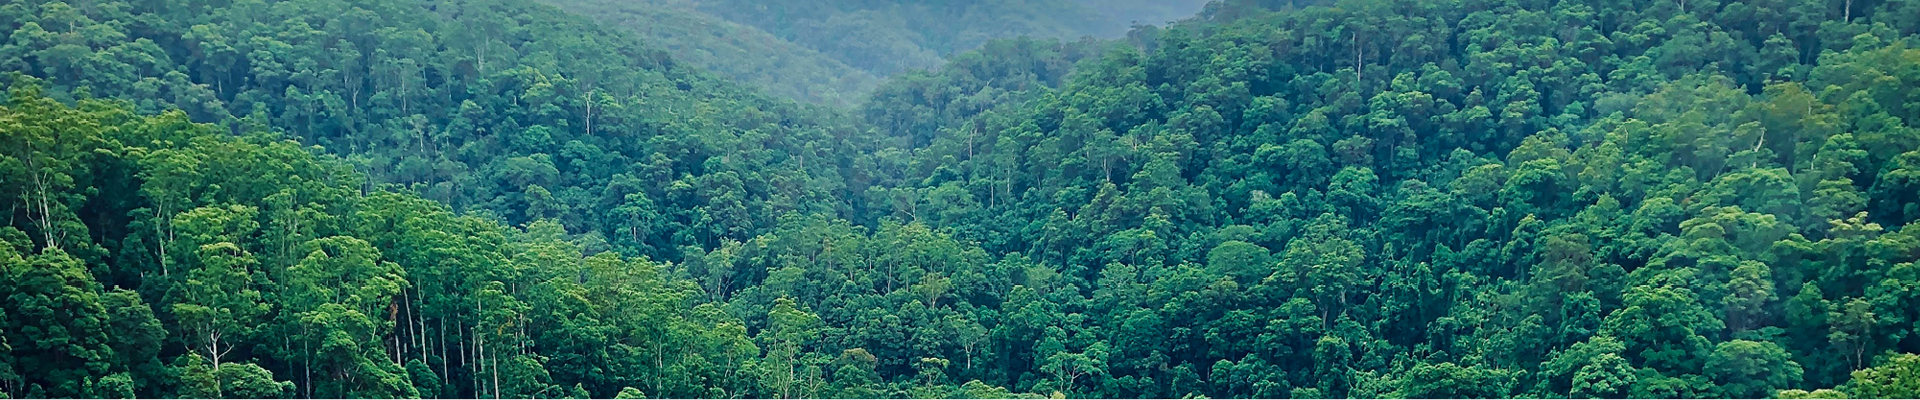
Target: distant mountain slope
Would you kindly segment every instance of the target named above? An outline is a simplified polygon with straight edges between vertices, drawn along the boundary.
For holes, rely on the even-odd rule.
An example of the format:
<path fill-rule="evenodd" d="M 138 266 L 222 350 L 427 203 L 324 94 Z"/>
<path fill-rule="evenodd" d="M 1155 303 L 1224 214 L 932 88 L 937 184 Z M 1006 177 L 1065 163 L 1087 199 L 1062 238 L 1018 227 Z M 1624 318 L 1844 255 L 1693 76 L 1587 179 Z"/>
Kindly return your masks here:
<path fill-rule="evenodd" d="M 1124 28 L 1135 24 L 1148 25 L 1159 25 L 1193 16 L 1207 4 L 1210 0 L 1075 0 L 1082 6 L 1102 13 L 1111 23 Z"/>
<path fill-rule="evenodd" d="M 883 75 L 890 75 L 906 69 L 934 67 L 948 54 L 975 48 L 991 39 L 1017 36 L 1068 37 L 1085 35 L 1114 36 L 1124 32 L 1124 26 L 1110 26 L 1100 14 L 1070 0 L 963 0 L 912 2 L 872 0 L 797 0 L 774 2 L 751 0 L 688 0 L 700 10 L 736 22 L 757 27 L 775 35 L 833 56 L 853 66 Z"/>
<path fill-rule="evenodd" d="M 608 25 L 627 28 L 640 38 L 670 51 L 676 59 L 693 64 L 740 82 L 759 87 L 770 93 L 804 101 L 845 107 L 880 83 L 881 79 L 872 73 L 855 68 L 815 50 L 769 34 L 757 28 L 739 24 L 691 9 L 691 5 L 665 1 L 627 0 L 545 0 L 550 4 L 572 12 L 590 17 Z"/>
<path fill-rule="evenodd" d="M 1085 37 L 1116 38 L 1138 24 L 1161 24 L 1193 15 L 1208 2 L 1203 0 L 968 0 L 929 2 L 795 0 L 775 2 L 740 0 L 541 0 L 547 3 L 628 30 L 654 44 L 671 50 L 675 58 L 773 93 L 803 101 L 846 107 L 878 85 L 880 79 L 910 70 L 936 68 L 956 53 L 976 49 L 994 39 L 1024 37 L 1070 39 Z"/>
<path fill-rule="evenodd" d="M 370 180 L 369 189 L 387 184 L 409 187 L 460 210 L 489 212 L 513 225 L 554 218 L 575 232 L 604 231 L 610 242 L 665 259 L 683 246 L 710 246 L 725 238 L 751 238 L 789 211 L 839 213 L 841 186 L 795 182 L 843 182 L 842 166 L 858 162 L 836 158 L 854 153 L 861 134 L 836 113 L 771 97 L 700 70 L 625 32 L 552 7 L 524 0 L 249 0 L 189 6 L 136 2 L 103 2 L 85 7 L 40 0 L 0 6 L 0 27 L 13 40 L 0 46 L 0 67 L 45 79 L 48 97 L 64 100 L 92 97 L 129 99 L 141 114 L 180 108 L 194 121 L 220 123 L 236 131 L 267 126 L 343 157 Z"/>

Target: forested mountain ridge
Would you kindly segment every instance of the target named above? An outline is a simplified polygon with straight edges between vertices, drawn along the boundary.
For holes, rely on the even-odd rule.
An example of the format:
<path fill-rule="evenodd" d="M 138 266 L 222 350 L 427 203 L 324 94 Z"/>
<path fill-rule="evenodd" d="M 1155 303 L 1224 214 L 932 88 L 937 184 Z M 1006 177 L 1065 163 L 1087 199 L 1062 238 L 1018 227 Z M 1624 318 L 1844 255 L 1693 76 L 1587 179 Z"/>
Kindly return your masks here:
<path fill-rule="evenodd" d="M 223 3 L 166 17 L 125 3 L 8 5 L 7 66 L 32 75 L 7 85 L 0 184 L 13 216 L 3 233 L 0 391 L 12 396 L 97 397 L 1017 397 L 1914 397 L 1920 218 L 1919 4 L 1908 0 L 1842 2 L 1466 1 L 1220 2 L 1180 25 L 1134 30 L 1124 42 L 997 41 L 940 69 L 890 79 L 851 115 L 764 99 L 552 9 L 511 2 L 292 1 Z M 345 65 L 367 79 L 332 90 L 327 68 L 304 67 L 323 79 L 272 85 L 280 43 L 335 27 L 439 42 L 416 84 L 372 69 L 410 65 L 380 43 Z M 205 60 L 214 36 L 249 46 L 247 75 L 202 72 L 203 61 L 143 72 L 126 59 Z M 329 92 L 347 122 L 316 129 L 282 98 Z M 504 15 L 497 46 L 457 46 L 468 19 Z M 450 153 L 435 179 L 399 179 L 406 156 Z M 305 18 L 390 13 L 418 6 L 438 17 L 318 24 Z M 568 37 L 634 50 L 560 53 Z"/>
<path fill-rule="evenodd" d="M 1189 17 L 1206 2 L 1198 0 L 967 0 L 924 2 L 792 0 L 777 2 L 718 0 L 545 0 L 545 2 L 631 32 L 655 44 L 672 50 L 679 59 L 782 96 L 841 107 L 855 105 L 884 78 L 910 71 L 937 68 L 956 54 L 981 47 L 992 40 L 1022 38 L 1069 40 L 1122 37 L 1133 24 L 1152 25 Z"/>
<path fill-rule="evenodd" d="M 862 133 L 824 109 L 776 99 L 684 66 L 659 50 L 556 9 L 531 2 L 487 0 L 432 2 L 313 0 L 274 2 L 242 0 L 217 3 L 97 3 L 81 8 L 57 1 L 14 3 L 4 8 L 14 42 L 6 46 L 7 66 L 48 79 L 54 98 L 81 87 L 94 96 L 127 98 L 143 113 L 179 107 L 196 121 L 221 123 L 238 131 L 245 125 L 270 126 L 341 155 L 371 179 L 368 186 L 403 185 L 462 210 L 487 210 L 513 224 L 554 217 L 576 231 L 621 229 L 632 247 L 674 252 L 679 244 L 714 245 L 722 235 L 744 236 L 764 230 L 786 211 L 837 213 L 846 208 L 841 182 L 859 182 L 841 169 L 872 150 L 860 150 Z M 688 213 L 639 212 L 656 204 Z M 609 215 L 624 205 L 635 214 Z"/>
<path fill-rule="evenodd" d="M 1083 36 L 1116 36 L 1127 28 L 1078 2 L 1067 0 L 1010 1 L 1004 0 L 974 0 L 909 2 L 860 0 L 844 1 L 805 0 L 778 2 L 765 2 L 741 0 L 695 0 L 686 2 L 701 11 L 745 25 L 753 26 L 774 35 L 833 56 L 852 66 L 882 76 L 888 76 L 911 69 L 936 68 L 947 55 L 971 49 L 993 39 L 1026 36 L 1044 38 L 1073 39 Z"/>
<path fill-rule="evenodd" d="M 1195 0 L 1076 0 L 1084 7 L 1106 15 L 1108 19 L 1118 23 L 1126 24 L 1129 28 L 1133 26 L 1156 26 L 1190 18 L 1210 2 Z"/>
<path fill-rule="evenodd" d="M 635 373 L 663 378 L 668 367 L 690 382 L 650 379 L 650 392 L 674 396 L 716 396 L 701 385 L 739 370 L 740 345 L 754 349 L 738 326 L 688 302 L 697 288 L 663 276 L 659 264 L 602 253 L 589 257 L 549 221 L 514 230 L 486 218 L 454 215 L 445 206 L 410 195 L 359 191 L 362 179 L 337 158 L 315 156 L 297 144 L 258 132 L 235 138 L 219 127 L 192 123 L 179 111 L 141 118 L 124 103 L 85 99 L 72 108 L 42 96 L 32 80 L 21 79 L 8 86 L 9 101 L 0 111 L 11 151 L 6 174 L 9 194 L 22 201 L 15 227 L 1 229 L 8 330 L 0 386 L 10 395 L 30 397 L 342 398 L 346 397 L 613 396 Z M 599 320 L 589 336 L 554 331 L 574 352 L 535 354 L 523 328 L 527 322 L 570 323 Z M 656 353 L 644 367 L 631 345 L 670 342 L 688 352 L 668 359 Z M 604 359 L 610 350 L 624 352 L 619 363 Z"/>
<path fill-rule="evenodd" d="M 676 59 L 723 75 L 737 82 L 759 88 L 769 93 L 802 101 L 846 108 L 858 102 L 867 92 L 882 82 L 882 78 L 869 71 L 848 66 L 843 60 L 759 30 L 701 12 L 690 4 L 661 1 L 593 0 L 552 0 L 547 3 L 581 15 L 591 17 L 613 27 L 627 29 L 643 40 L 670 51 Z"/>
<path fill-rule="evenodd" d="M 1070 288 L 1045 302 L 1061 316 L 1036 325 L 1026 337 L 1050 345 L 1008 348 L 1037 371 L 1084 356 L 1106 376 L 1087 390 L 1107 396 L 1179 396 L 1171 386 L 1121 390 L 1122 382 L 1208 382 L 1198 393 L 1216 397 L 1770 396 L 1778 389 L 1815 389 L 1846 383 L 1850 371 L 1879 364 L 1880 354 L 1915 351 L 1904 276 L 1920 253 L 1913 231 L 1912 163 L 1920 138 L 1913 126 L 1915 3 L 1387 2 L 1350 1 L 1271 15 L 1257 2 L 1215 3 L 1203 17 L 1224 22 L 1141 32 L 1147 52 L 1120 49 L 1077 71 L 1064 89 L 950 126 L 883 195 L 897 218 L 922 221 L 1027 263 L 1059 266 L 1046 278 Z"/>

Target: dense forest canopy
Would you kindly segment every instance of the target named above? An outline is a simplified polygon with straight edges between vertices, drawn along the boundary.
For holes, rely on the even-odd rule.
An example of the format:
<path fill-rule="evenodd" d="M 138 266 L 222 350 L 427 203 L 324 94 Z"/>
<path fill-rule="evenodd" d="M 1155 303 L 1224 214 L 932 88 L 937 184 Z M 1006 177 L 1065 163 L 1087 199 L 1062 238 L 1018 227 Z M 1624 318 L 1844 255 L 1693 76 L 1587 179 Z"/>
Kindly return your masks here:
<path fill-rule="evenodd" d="M 1920 0 L 1627 0 L 1223 0 L 1176 24 L 1138 26 L 1111 40 L 1059 38 L 1146 2 L 706 2 L 632 9 L 615 2 L 503 0 L 22 0 L 0 5 L 0 65 L 11 73 L 0 87 L 0 196 L 8 213 L 0 232 L 0 397 L 1008 398 L 1920 397 L 1920 31 Z M 875 85 L 857 101 L 794 102 L 809 86 L 770 87 L 712 64 L 867 71 Z M 661 27 L 680 36 L 754 27 L 738 41 L 666 41 L 635 26 L 691 12 L 730 25 Z M 839 23 L 900 41 L 853 37 L 808 44 L 793 39 Z M 894 46 L 935 53 L 921 63 L 884 47 L 865 54 L 820 46 Z M 988 40 L 1010 29 L 968 18 L 1034 26 L 1029 38 Z M 792 63 L 702 42 L 800 55 Z"/>

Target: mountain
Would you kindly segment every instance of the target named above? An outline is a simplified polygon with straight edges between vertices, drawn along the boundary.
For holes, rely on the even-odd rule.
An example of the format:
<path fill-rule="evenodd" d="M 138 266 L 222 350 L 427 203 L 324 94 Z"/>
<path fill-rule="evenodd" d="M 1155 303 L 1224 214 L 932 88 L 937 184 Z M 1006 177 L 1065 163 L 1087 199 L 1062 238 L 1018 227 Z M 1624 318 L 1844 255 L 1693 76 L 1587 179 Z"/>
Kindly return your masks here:
<path fill-rule="evenodd" d="M 957 39 L 986 14 L 1010 25 L 1055 18 L 1050 3 L 775 2 L 731 17 L 697 3 L 690 9 L 787 38 L 747 17 L 774 16 L 800 31 L 816 16 L 891 34 L 885 25 L 915 26 L 913 45 L 949 60 L 938 69 L 898 71 L 846 109 L 785 100 L 692 64 L 633 30 L 528 0 L 30 1 L 0 5 L 0 64 L 12 72 L 0 90 L 0 194 L 9 216 L 0 228 L 0 393 L 7 397 L 1138 398 L 1546 398 L 1913 398 L 1920 361 L 1920 227 L 1920 1 L 1362 0 L 1216 2 L 1175 24 L 1128 29 L 1123 40 Z"/>
<path fill-rule="evenodd" d="M 1130 26 L 1134 24 L 1149 25 L 1163 25 L 1169 22 L 1191 18 L 1208 4 L 1210 0 L 1076 0 L 1085 8 L 1101 13 L 1111 22 Z"/>
<path fill-rule="evenodd" d="M 718 0 L 546 0 L 550 4 L 628 31 L 648 42 L 668 49 L 680 60 L 779 95 L 803 101 L 848 108 L 855 105 L 885 78 L 911 70 L 936 69 L 956 54 L 981 47 L 992 40 L 1018 38 L 1076 40 L 1084 37 L 1115 38 L 1123 36 L 1136 23 L 1152 25 L 1184 18 L 1200 10 L 1204 1 L 1083 0 L 902 2 L 813 0 L 773 2 Z"/>
<path fill-rule="evenodd" d="M 851 67 L 841 60 L 772 35 L 753 27 L 738 24 L 706 14 L 683 3 L 618 0 L 553 0 L 548 3 L 577 14 L 593 18 L 606 25 L 626 28 L 641 40 L 667 50 L 677 60 L 698 66 L 745 85 L 759 88 L 767 93 L 807 102 L 839 107 L 850 107 L 881 82 L 881 78 L 868 71 Z"/>

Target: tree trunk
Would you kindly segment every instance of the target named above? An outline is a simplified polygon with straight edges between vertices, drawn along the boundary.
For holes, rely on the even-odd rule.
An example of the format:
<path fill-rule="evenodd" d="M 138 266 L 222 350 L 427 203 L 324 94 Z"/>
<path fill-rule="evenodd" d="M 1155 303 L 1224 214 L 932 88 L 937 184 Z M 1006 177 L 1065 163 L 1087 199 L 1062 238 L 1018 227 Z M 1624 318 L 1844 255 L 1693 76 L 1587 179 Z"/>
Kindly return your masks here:
<path fill-rule="evenodd" d="M 303 352 L 307 360 L 303 365 L 305 398 L 312 399 L 312 371 L 311 367 L 312 361 L 312 355 L 310 345 L 307 341 L 303 340 Z"/>
<path fill-rule="evenodd" d="M 219 334 L 217 330 L 213 329 L 209 329 L 208 335 L 209 343 L 209 353 L 213 368 L 214 374 L 213 373 L 215 392 L 215 397 L 223 397 L 218 372 L 221 366 L 220 361 L 222 353 L 219 349 Z"/>
<path fill-rule="evenodd" d="M 447 358 L 447 349 L 448 345 L 445 338 L 446 328 L 445 322 L 446 320 L 443 316 L 439 321 L 439 328 L 438 332 L 439 340 L 439 352 L 441 360 L 440 377 L 443 382 L 451 382 L 448 372 L 448 367 L 449 361 Z"/>
<path fill-rule="evenodd" d="M 501 395 L 498 368 L 498 356 L 496 354 L 490 357 L 492 364 L 490 369 L 492 374 L 493 393 L 494 399 L 499 399 Z"/>

